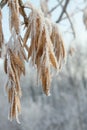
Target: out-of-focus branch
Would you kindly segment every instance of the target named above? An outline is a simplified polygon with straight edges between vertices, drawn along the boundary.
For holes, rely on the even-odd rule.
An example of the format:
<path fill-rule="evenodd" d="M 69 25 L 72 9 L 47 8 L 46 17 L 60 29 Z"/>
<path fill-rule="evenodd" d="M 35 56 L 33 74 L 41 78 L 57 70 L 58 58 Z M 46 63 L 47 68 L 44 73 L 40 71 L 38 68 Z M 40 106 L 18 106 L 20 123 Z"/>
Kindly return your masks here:
<path fill-rule="evenodd" d="M 75 38 L 76 36 L 75 31 L 73 25 L 73 24 L 67 11 L 65 11 L 67 17 L 71 26 L 72 32 L 74 36 Z"/>
<path fill-rule="evenodd" d="M 87 6 L 83 11 L 83 21 L 86 29 L 87 31 Z"/>
<path fill-rule="evenodd" d="M 61 0 L 61 1 L 48 12 L 48 14 L 50 14 L 56 9 L 60 6 L 60 3 L 61 5 L 64 0 Z"/>
<path fill-rule="evenodd" d="M 53 7 L 49 12 L 48 10 L 48 14 L 52 13 L 59 5 L 58 3 L 57 5 Z"/>
<path fill-rule="evenodd" d="M 65 5 L 64 4 L 63 9 L 57 21 L 55 22 L 58 23 L 60 22 L 63 15 L 70 1 L 71 0 L 66 0 Z M 57 0 L 58 2 L 60 1 L 58 0 Z"/>
<path fill-rule="evenodd" d="M 75 31 L 73 25 L 73 24 L 68 13 L 66 9 L 64 10 L 62 11 L 64 11 L 63 14 L 65 13 L 66 14 L 66 18 L 67 18 L 71 26 L 72 32 L 75 38 L 76 36 Z M 60 6 L 62 7 L 63 10 L 64 7 L 60 2 Z M 58 1 L 59 1 L 60 0 L 58 0 Z"/>
<path fill-rule="evenodd" d="M 1 9 L 6 5 L 7 1 L 8 0 L 2 0 L 0 3 L 0 7 Z"/>
<path fill-rule="evenodd" d="M 78 11 L 72 12 L 74 13 L 69 14 L 69 17 L 72 17 L 78 14 L 79 13 L 80 13 L 79 9 Z M 61 19 L 62 20 L 68 19 L 67 18 L 67 16 L 66 16 Z M 82 14 L 83 12 L 83 10 L 81 10 Z"/>

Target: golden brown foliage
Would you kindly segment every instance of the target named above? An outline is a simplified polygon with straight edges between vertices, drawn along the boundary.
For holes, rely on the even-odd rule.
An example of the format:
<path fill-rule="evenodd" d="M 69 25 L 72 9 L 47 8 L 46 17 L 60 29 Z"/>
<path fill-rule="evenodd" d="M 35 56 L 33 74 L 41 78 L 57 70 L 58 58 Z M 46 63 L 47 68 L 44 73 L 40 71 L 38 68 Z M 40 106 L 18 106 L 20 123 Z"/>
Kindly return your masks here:
<path fill-rule="evenodd" d="M 39 11 L 39 13 L 36 9 L 32 11 L 29 18 L 28 27 L 26 30 L 26 32 L 24 38 L 24 46 L 25 46 L 30 35 L 31 41 L 28 51 L 28 58 L 31 58 L 33 65 L 36 65 L 37 67 L 38 73 L 42 83 L 43 89 L 47 96 L 48 94 L 49 96 L 50 88 L 51 75 L 50 70 L 51 66 L 52 66 L 57 69 L 60 69 L 61 67 L 62 61 L 65 57 L 65 50 L 64 46 L 63 41 L 59 33 L 58 28 L 56 24 L 52 24 L 48 19 L 44 17 L 43 13 Z"/>
<path fill-rule="evenodd" d="M 19 33 L 19 26 L 20 22 L 19 17 L 19 5 L 18 0 L 8 0 L 9 11 L 10 15 L 9 13 L 10 19 L 9 17 L 10 21 L 10 26 L 11 32 L 13 27 L 14 27 L 17 34 Z"/>
<path fill-rule="evenodd" d="M 6 85 L 6 90 L 8 94 L 8 100 L 10 107 L 9 119 L 11 120 L 16 117 L 17 122 L 19 122 L 18 117 L 18 115 L 21 111 L 20 98 L 22 94 L 20 84 L 20 78 L 23 73 L 25 76 L 25 66 L 24 62 L 28 60 L 32 62 L 33 66 L 36 66 L 38 75 L 38 77 L 41 81 L 42 87 L 45 94 L 48 95 L 50 94 L 51 78 L 52 78 L 51 69 L 53 67 L 58 70 L 57 71 L 61 68 L 62 64 L 63 59 L 64 61 L 65 55 L 65 50 L 63 41 L 58 29 L 57 25 L 52 23 L 49 19 L 45 17 L 41 10 L 38 10 L 29 3 L 27 4 L 27 8 L 31 9 L 30 15 L 29 13 L 29 18 L 26 18 L 27 16 L 25 12 L 24 7 L 26 7 L 26 3 L 25 5 L 23 5 L 22 0 L 7 0 L 8 8 L 9 6 L 10 19 L 9 24 L 10 26 L 11 36 L 7 44 L 6 45 L 6 52 L 4 60 L 4 70 L 8 77 L 8 79 Z M 24 19 L 24 25 L 26 28 L 23 39 L 20 33 L 20 22 L 19 15 L 22 15 Z M 3 39 L 2 25 L 2 21 L 1 10 L 0 11 L 0 48 L 2 47 Z M 26 56 L 25 49 L 27 50 L 28 56 Z M 30 40 L 30 43 L 27 42 Z"/>

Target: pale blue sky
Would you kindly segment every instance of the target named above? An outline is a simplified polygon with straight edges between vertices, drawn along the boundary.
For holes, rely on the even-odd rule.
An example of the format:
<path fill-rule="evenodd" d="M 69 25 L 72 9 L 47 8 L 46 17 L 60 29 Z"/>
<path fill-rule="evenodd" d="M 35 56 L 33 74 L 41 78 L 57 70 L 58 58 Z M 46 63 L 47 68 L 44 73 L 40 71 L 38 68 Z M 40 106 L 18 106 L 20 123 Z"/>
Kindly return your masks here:
<path fill-rule="evenodd" d="M 82 13 L 80 12 L 81 13 L 76 13 L 77 12 L 76 8 L 78 5 L 81 9 L 82 8 L 86 5 L 83 4 L 83 0 L 70 0 L 70 3 L 68 7 L 68 10 L 70 14 L 75 13 L 77 14 L 72 18 L 73 24 L 78 37 L 81 39 L 82 38 L 83 40 L 86 34 L 85 29 L 85 28 L 83 24 L 82 17 Z M 3 29 L 6 41 L 10 38 L 8 37 L 10 36 L 8 23 L 9 23 L 8 17 L 9 17 L 8 9 L 9 8 L 5 7 L 3 9 Z M 72 38 L 70 34 L 66 32 L 65 33 L 66 27 L 68 30 L 66 30 L 70 32 L 70 30 L 68 28 L 70 27 L 66 25 L 68 25 L 68 23 L 66 20 L 65 22 L 63 21 L 60 25 L 59 23 L 59 27 L 64 38 L 65 44 L 67 41 L 67 44 L 69 44 Z M 56 21 L 59 13 L 61 11 L 61 7 L 59 10 L 55 10 L 52 14 L 52 21 Z M 55 0 L 50 0 L 49 8 L 51 9 L 53 7 L 57 4 L 57 1 Z M 39 0 L 30 0 L 37 8 L 39 5 Z M 28 0 L 23 0 L 26 1 Z"/>

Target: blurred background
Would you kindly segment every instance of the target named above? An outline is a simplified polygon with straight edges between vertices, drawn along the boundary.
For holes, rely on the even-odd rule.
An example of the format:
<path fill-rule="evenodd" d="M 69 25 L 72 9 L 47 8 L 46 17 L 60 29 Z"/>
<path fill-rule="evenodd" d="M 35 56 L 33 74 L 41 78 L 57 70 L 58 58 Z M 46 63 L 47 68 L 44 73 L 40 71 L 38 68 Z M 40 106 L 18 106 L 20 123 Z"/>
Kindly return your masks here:
<path fill-rule="evenodd" d="M 42 88 L 41 83 L 37 84 L 37 72 L 35 68 L 34 67 L 33 68 L 31 63 L 25 63 L 26 65 L 26 76 L 21 77 L 21 82 L 22 92 L 23 92 L 21 100 L 22 108 L 22 112 L 20 116 L 19 117 L 21 124 L 17 124 L 15 120 L 11 122 L 8 119 L 8 105 L 7 96 L 5 90 L 5 85 L 7 77 L 6 76 L 4 72 L 3 64 L 3 60 L 1 58 L 0 61 L 0 130 L 28 130 L 26 129 L 33 130 L 87 130 L 87 30 L 86 32 L 87 24 L 87 1 L 85 0 L 41 0 L 43 1 L 35 0 L 31 0 L 31 2 L 38 8 L 42 7 L 41 8 L 43 11 L 46 17 L 50 17 L 52 21 L 57 23 L 61 33 L 64 40 L 65 45 L 67 53 L 66 63 L 62 68 L 61 73 L 60 71 L 57 75 L 53 69 L 53 77 L 51 85 L 51 96 L 45 96 L 42 90 Z M 8 27 L 8 8 L 7 6 L 3 8 L 3 26 L 4 34 L 6 37 L 6 42 L 9 38 L 9 34 L 10 35 Z M 65 7 L 66 2 L 67 6 Z"/>

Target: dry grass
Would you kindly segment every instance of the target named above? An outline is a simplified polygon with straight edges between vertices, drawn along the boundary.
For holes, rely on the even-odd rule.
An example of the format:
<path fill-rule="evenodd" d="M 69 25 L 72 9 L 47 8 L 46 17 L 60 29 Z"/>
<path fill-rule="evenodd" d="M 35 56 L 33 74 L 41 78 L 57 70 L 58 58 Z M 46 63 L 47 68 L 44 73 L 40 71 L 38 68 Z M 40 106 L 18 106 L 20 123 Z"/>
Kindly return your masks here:
<path fill-rule="evenodd" d="M 30 3 L 26 5 L 31 9 L 31 12 L 28 19 L 27 24 L 26 24 L 25 20 L 24 22 L 26 29 L 23 39 L 21 36 L 20 29 L 20 22 L 19 15 L 22 14 L 22 16 L 26 17 L 23 9 L 21 6 L 21 5 L 20 1 L 16 0 L 8 0 L 7 2 L 9 9 L 9 14 L 10 12 L 9 18 L 10 18 L 9 22 L 11 34 L 11 36 L 7 44 L 6 48 L 6 52 L 4 62 L 4 69 L 6 73 L 8 76 L 8 80 L 6 85 L 6 89 L 8 94 L 8 99 L 10 107 L 10 111 L 9 118 L 11 120 L 14 118 L 16 118 L 17 122 L 19 122 L 18 117 L 18 115 L 21 111 L 20 99 L 21 95 L 22 91 L 21 93 L 20 80 L 21 74 L 25 74 L 25 68 L 24 61 L 28 59 L 31 61 L 33 66 L 36 66 L 38 75 L 38 77 L 41 81 L 43 90 L 46 95 L 49 95 L 50 93 L 51 80 L 52 76 L 51 71 L 51 67 L 53 67 L 58 70 L 57 71 L 61 68 L 62 64 L 63 59 L 64 61 L 65 55 L 65 50 L 63 41 L 58 29 L 57 25 L 53 23 L 47 18 L 44 15 L 41 10 L 38 10 L 31 5 Z M 1 18 L 1 10 L 0 13 L 0 48 L 3 42 L 3 36 Z M 26 56 L 25 49 L 24 51 L 25 47 L 28 53 L 28 56 Z M 27 45 L 29 38 L 30 40 L 30 44 L 29 46 Z M 19 10 L 22 9 L 22 12 Z"/>

